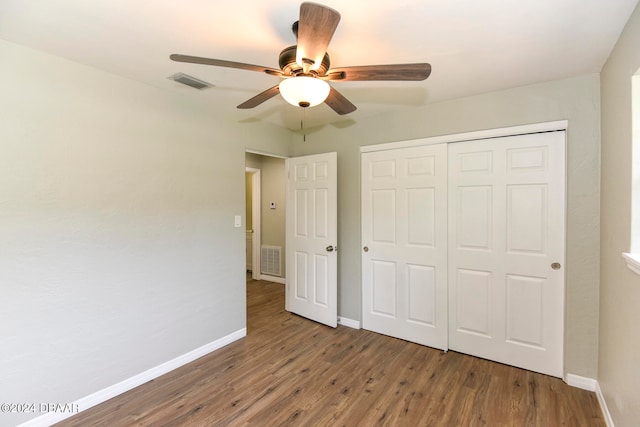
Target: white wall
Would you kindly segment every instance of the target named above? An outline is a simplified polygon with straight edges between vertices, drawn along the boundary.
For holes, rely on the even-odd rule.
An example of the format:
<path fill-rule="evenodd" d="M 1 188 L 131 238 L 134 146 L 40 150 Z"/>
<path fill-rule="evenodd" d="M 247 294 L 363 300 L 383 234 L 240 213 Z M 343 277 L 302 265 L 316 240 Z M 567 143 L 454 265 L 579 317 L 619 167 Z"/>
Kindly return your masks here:
<path fill-rule="evenodd" d="M 601 232 L 602 240 L 601 257 L 600 338 L 598 377 L 601 389 L 616 427 L 639 426 L 640 420 L 640 334 L 637 329 L 640 324 L 640 277 L 628 270 L 620 254 L 630 250 L 631 218 L 632 168 L 640 168 L 637 163 L 632 166 L 632 157 L 638 158 L 639 152 L 632 153 L 631 77 L 640 67 L 640 7 L 636 7 L 622 35 L 604 67 L 601 76 L 602 104 L 602 165 Z M 640 150 L 640 146 L 636 143 L 635 151 Z"/>
<path fill-rule="evenodd" d="M 360 168 L 359 146 L 433 136 L 567 119 L 569 123 L 568 135 L 567 200 L 566 315 L 565 368 L 567 372 L 591 378 L 597 376 L 597 361 L 599 262 L 599 187 L 600 134 L 599 117 L 600 111 L 599 76 L 594 74 L 473 96 L 381 116 L 308 131 L 306 144 L 298 134 L 293 138 L 295 155 L 334 151 L 338 152 L 338 169 L 339 275 L 339 288 L 338 292 L 339 316 L 361 320 Z"/>
<path fill-rule="evenodd" d="M 72 402 L 245 327 L 245 275 L 244 254 L 245 228 L 233 228 L 234 215 L 243 215 L 245 147 L 288 155 L 290 133 L 272 127 L 215 121 L 206 107 L 128 80 L 12 44 L 0 41 L 0 232 L 0 402 Z M 0 425 L 12 425 L 38 414 L 14 415 L 0 414 Z"/>

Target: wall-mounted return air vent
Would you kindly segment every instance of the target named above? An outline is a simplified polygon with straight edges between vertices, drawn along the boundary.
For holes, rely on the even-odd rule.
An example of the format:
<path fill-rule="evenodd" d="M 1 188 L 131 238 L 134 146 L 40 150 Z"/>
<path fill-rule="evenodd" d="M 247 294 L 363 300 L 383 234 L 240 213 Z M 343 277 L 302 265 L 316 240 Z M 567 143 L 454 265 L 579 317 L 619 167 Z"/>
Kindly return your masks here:
<path fill-rule="evenodd" d="M 200 90 L 208 88 L 214 86 L 214 85 L 196 78 L 192 76 L 182 73 L 177 73 L 167 78 L 183 84 L 194 88 Z"/>
<path fill-rule="evenodd" d="M 262 245 L 261 250 L 261 273 L 274 276 L 281 276 L 281 247 L 275 246 Z"/>

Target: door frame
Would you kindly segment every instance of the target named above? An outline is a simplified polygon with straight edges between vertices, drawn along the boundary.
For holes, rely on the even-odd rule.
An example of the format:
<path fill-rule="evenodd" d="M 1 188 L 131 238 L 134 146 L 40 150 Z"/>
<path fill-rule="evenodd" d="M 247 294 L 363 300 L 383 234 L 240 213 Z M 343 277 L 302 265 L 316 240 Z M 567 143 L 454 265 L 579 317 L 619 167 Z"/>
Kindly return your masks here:
<path fill-rule="evenodd" d="M 516 126 L 476 131 L 446 135 L 394 142 L 361 146 L 360 153 L 390 150 L 443 143 L 449 143 L 508 136 L 515 136 L 523 134 L 556 131 L 567 131 L 568 127 L 568 120 L 556 121 Z"/>
<path fill-rule="evenodd" d="M 252 278 L 258 280 L 264 278 L 268 280 L 277 282 L 285 285 L 285 309 L 290 310 L 288 290 L 291 283 L 295 283 L 295 279 L 288 280 L 291 276 L 289 272 L 292 265 L 286 261 L 285 276 L 280 282 L 279 278 L 268 276 L 263 276 L 260 272 L 260 250 L 261 240 L 260 236 L 261 226 L 261 181 L 261 169 L 248 167 L 245 159 L 245 180 L 247 172 L 252 174 L 252 227 L 254 234 L 252 241 L 252 264 L 254 264 L 252 274 Z M 266 157 L 277 158 L 285 160 L 285 174 L 287 174 L 286 180 L 285 195 L 286 199 L 285 206 L 285 243 L 284 247 L 287 258 L 291 252 L 290 237 L 288 231 L 289 224 L 292 218 L 290 210 L 292 205 L 289 200 L 289 188 L 290 182 L 288 174 L 289 168 L 289 160 L 301 157 L 310 157 L 315 155 L 307 156 L 284 156 L 251 149 L 245 149 L 245 154 L 247 153 Z M 337 263 L 334 274 L 334 295 L 329 297 L 334 299 L 335 315 L 326 324 L 335 327 L 337 323 Z M 333 164 L 327 172 L 333 169 L 334 193 L 334 205 L 337 206 L 337 161 L 337 153 L 333 152 Z M 335 230 L 336 235 L 333 243 L 331 243 L 333 250 L 325 249 L 328 252 L 337 251 L 337 208 L 335 214 L 336 219 Z M 319 153 L 317 156 L 329 154 L 330 153 Z M 334 252 L 332 255 L 337 258 L 337 254 Z M 245 198 L 246 196 L 246 186 L 245 188 Z M 322 323 L 326 322 L 318 319 Z"/>
<path fill-rule="evenodd" d="M 257 234 L 257 239 L 253 239 L 253 246 L 252 263 L 257 263 L 258 268 L 253 267 L 252 275 L 252 279 L 259 280 L 265 279 L 276 283 L 286 284 L 286 278 L 262 275 L 260 271 L 261 267 L 261 222 L 262 216 L 261 201 L 262 197 L 261 192 L 261 169 L 248 167 L 245 160 L 245 172 L 255 171 L 260 174 L 260 180 L 257 185 L 252 185 L 252 226 L 254 230 L 254 234 Z M 285 156 L 263 151 L 245 148 L 245 158 L 247 154 L 280 159 L 285 160 L 292 156 Z M 286 241 L 286 226 L 285 228 L 285 243 Z M 253 178 L 258 180 L 254 173 Z M 254 221 L 258 221 L 257 225 Z M 286 192 L 286 186 L 284 190 Z"/>
<path fill-rule="evenodd" d="M 260 280 L 261 246 L 261 170 L 256 168 L 245 167 L 245 172 L 251 174 L 251 180 L 252 220 L 251 228 L 253 232 L 252 239 L 252 279 L 256 280 Z"/>

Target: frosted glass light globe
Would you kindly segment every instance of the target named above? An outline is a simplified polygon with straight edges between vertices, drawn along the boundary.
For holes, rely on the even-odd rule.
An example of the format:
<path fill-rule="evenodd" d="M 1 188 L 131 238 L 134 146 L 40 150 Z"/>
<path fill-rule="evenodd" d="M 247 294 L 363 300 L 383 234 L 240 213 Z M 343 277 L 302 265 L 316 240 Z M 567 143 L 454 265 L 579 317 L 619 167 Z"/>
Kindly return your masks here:
<path fill-rule="evenodd" d="M 280 93 L 287 102 L 295 106 L 306 107 L 312 107 L 320 104 L 325 101 L 329 94 L 330 90 L 329 84 L 323 80 L 317 78 L 305 76 L 298 76 L 285 79 L 279 84 Z"/>

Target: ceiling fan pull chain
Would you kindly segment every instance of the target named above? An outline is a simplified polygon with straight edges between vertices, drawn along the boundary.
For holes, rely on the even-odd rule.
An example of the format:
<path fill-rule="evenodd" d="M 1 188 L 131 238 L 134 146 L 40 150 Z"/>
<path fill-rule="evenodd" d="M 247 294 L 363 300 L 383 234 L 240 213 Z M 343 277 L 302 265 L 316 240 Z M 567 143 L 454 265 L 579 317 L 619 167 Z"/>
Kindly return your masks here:
<path fill-rule="evenodd" d="M 302 108 L 302 112 L 301 129 L 303 133 L 303 142 L 306 142 L 305 122 L 306 120 L 306 108 Z"/>

